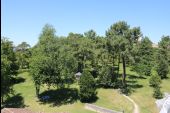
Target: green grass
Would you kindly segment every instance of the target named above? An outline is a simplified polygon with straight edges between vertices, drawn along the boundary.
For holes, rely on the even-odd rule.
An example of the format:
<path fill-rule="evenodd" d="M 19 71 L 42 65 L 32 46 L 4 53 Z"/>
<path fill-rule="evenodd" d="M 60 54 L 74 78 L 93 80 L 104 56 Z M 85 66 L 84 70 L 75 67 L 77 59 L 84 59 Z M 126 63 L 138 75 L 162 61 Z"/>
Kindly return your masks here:
<path fill-rule="evenodd" d="M 78 113 L 82 112 L 80 113 L 94 113 L 94 112 L 84 109 L 84 104 L 78 101 L 72 104 L 63 105 L 58 107 L 56 106 L 53 107 L 51 106 L 52 104 L 45 103 L 43 104 L 40 102 L 38 100 L 35 96 L 35 90 L 34 85 L 32 81 L 31 77 L 28 72 L 26 72 L 19 74 L 18 77 L 21 77 L 25 79 L 25 81 L 21 83 L 15 84 L 14 86 L 15 94 L 21 94 L 21 95 L 23 98 L 23 102 L 22 104 L 26 105 L 24 106 L 32 110 L 33 111 L 39 112 L 39 111 L 48 113 L 55 112 L 65 112 Z M 40 93 L 44 91 L 45 91 L 46 87 L 41 87 L 41 91 Z M 19 101 L 17 100 L 16 100 L 14 101 Z"/>
<path fill-rule="evenodd" d="M 64 104 L 60 106 L 53 106 L 52 107 L 53 103 L 43 103 L 39 101 L 38 100 L 35 96 L 35 90 L 33 82 L 28 72 L 23 72 L 16 77 L 21 81 L 13 86 L 15 91 L 16 96 L 10 98 L 13 98 L 8 102 L 13 102 L 14 106 L 16 103 L 16 107 L 26 107 L 34 111 L 39 112 L 39 111 L 48 113 L 57 112 L 61 112 L 80 113 L 95 113 L 92 111 L 86 110 L 83 103 L 82 103 L 78 100 L 73 103 L 69 104 Z M 158 113 L 158 110 L 155 103 L 155 99 L 152 97 L 153 91 L 153 87 L 152 89 L 149 85 L 149 79 L 150 77 L 139 78 L 139 77 L 135 72 L 131 71 L 129 67 L 127 67 L 127 79 L 126 77 L 127 82 L 130 86 L 131 94 L 129 95 L 139 106 L 141 113 Z M 126 113 L 132 113 L 133 107 L 132 103 L 130 102 L 115 90 L 113 89 L 109 89 L 99 88 L 98 90 L 97 88 L 98 95 L 97 93 L 98 99 L 94 104 L 93 102 L 93 104 L 115 110 L 120 111 L 124 109 Z M 167 79 L 162 80 L 161 87 L 161 91 L 164 92 L 170 92 L 170 79 L 170 75 L 168 75 L 169 78 Z M 40 93 L 41 93 L 47 90 L 47 87 L 43 86 L 45 87 L 41 87 L 41 89 Z M 72 86 L 71 84 L 71 88 L 78 88 L 77 84 L 73 84 Z M 122 70 L 120 67 L 120 72 L 121 74 Z M 54 90 L 56 88 L 50 88 Z"/>
<path fill-rule="evenodd" d="M 133 109 L 133 104 L 128 100 L 124 97 L 118 93 L 118 91 L 111 89 L 104 89 L 100 88 L 102 89 L 98 89 L 98 97 L 101 98 L 97 100 L 95 104 L 96 105 L 111 109 L 118 111 L 120 111 L 124 110 L 125 112 L 126 113 L 132 113 Z"/>
<path fill-rule="evenodd" d="M 135 102 L 139 105 L 141 113 L 159 113 L 159 111 L 155 103 L 156 99 L 152 97 L 153 92 L 153 88 L 149 86 L 149 80 L 150 76 L 145 77 L 145 79 L 143 78 L 133 78 L 133 79 L 128 76 L 127 77 L 127 81 L 133 81 L 135 82 L 136 80 L 136 83 L 131 83 L 134 84 L 139 84 L 137 85 L 142 87 L 138 88 L 133 88 L 135 89 L 130 96 Z M 161 91 L 164 92 L 169 92 L 170 94 L 170 76 L 169 74 L 167 79 L 163 79 L 161 85 Z M 130 75 L 135 75 L 137 77 L 139 76 L 134 72 L 132 70 L 131 72 L 129 67 L 127 67 L 127 73 Z"/>
<path fill-rule="evenodd" d="M 48 113 L 55 112 L 61 112 L 80 113 L 94 113 L 93 111 L 87 110 L 84 108 L 84 104 L 82 103 L 78 100 L 75 102 L 71 104 L 66 104 L 59 106 L 51 106 L 54 104 L 50 103 L 45 103 L 39 102 L 37 98 L 35 96 L 35 90 L 33 82 L 28 72 L 23 72 L 16 77 L 19 79 L 20 79 L 23 81 L 14 85 L 15 94 L 19 94 L 19 97 L 12 99 L 14 100 L 11 101 L 19 101 L 16 99 L 20 98 L 20 101 L 23 101 L 18 103 L 22 104 L 21 105 L 16 107 L 26 107 L 32 110 L 33 111 L 39 112 L 39 111 Z M 112 89 L 105 89 L 101 88 L 97 90 L 98 92 L 98 97 L 99 99 L 94 103 L 92 103 L 100 106 L 115 110 L 122 110 L 122 108 L 126 110 L 128 112 L 126 113 L 131 113 L 133 106 L 131 103 L 118 93 Z M 47 90 L 47 87 L 43 86 L 45 87 L 41 87 L 41 89 L 40 93 L 41 93 L 46 90 Z M 78 88 L 77 84 L 73 84 L 72 86 L 71 84 L 71 88 Z M 24 82 L 22 79 L 26 80 Z M 50 89 L 54 89 L 56 88 L 52 88 Z"/>

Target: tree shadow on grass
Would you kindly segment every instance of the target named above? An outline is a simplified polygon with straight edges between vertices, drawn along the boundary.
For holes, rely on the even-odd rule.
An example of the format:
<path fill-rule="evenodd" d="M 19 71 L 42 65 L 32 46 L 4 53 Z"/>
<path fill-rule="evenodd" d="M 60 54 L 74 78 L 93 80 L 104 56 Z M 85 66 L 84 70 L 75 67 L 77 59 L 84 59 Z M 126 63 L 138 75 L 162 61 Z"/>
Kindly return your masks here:
<path fill-rule="evenodd" d="M 2 107 L 11 108 L 20 108 L 29 107 L 24 104 L 24 100 L 20 93 L 17 94 L 13 95 L 12 97 L 8 97 L 3 104 L 4 106 Z"/>
<path fill-rule="evenodd" d="M 132 75 L 128 75 L 128 78 L 131 79 L 146 79 L 146 77 L 142 76 Z"/>
<path fill-rule="evenodd" d="M 123 86 L 123 84 L 120 88 L 122 93 L 128 95 L 129 95 L 134 92 L 137 91 L 135 90 L 143 87 L 143 85 L 139 84 L 137 81 L 137 79 L 145 79 L 147 78 L 138 76 L 134 75 L 131 75 L 127 74 L 127 77 L 130 79 L 126 80 L 126 86 Z"/>
<path fill-rule="evenodd" d="M 60 106 L 66 104 L 70 104 L 75 102 L 79 99 L 78 94 L 78 90 L 75 88 L 61 88 L 63 89 L 51 90 L 45 91 L 40 94 L 39 97 L 39 102 L 40 100 L 41 104 L 52 103 L 52 106 Z M 46 99 L 41 99 L 44 97 L 47 96 L 50 98 Z"/>
<path fill-rule="evenodd" d="M 17 84 L 25 82 L 25 78 L 19 77 L 12 77 L 11 80 L 11 86 L 15 84 Z"/>

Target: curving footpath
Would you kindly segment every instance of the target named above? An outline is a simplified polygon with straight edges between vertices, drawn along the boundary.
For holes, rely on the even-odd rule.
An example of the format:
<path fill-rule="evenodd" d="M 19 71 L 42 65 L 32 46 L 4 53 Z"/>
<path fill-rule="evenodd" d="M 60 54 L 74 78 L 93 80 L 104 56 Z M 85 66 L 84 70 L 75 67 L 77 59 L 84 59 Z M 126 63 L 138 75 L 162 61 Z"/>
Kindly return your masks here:
<path fill-rule="evenodd" d="M 138 105 L 133 101 L 135 100 L 133 100 L 129 97 L 125 95 L 123 95 L 123 96 L 133 103 L 134 107 L 133 113 L 141 113 L 139 112 L 139 108 Z"/>

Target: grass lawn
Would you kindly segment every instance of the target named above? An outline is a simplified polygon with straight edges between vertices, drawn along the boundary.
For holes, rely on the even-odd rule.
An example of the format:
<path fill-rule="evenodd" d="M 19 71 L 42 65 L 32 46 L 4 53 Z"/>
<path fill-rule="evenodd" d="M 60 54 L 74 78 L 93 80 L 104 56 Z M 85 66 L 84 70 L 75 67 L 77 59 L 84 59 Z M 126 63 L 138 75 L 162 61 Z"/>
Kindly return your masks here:
<path fill-rule="evenodd" d="M 111 89 L 104 89 L 100 88 L 102 89 L 98 89 L 98 97 L 101 99 L 98 99 L 95 103 L 95 105 L 101 106 L 107 108 L 112 109 L 117 111 L 121 111 L 124 110 L 125 112 L 126 113 L 132 113 L 133 109 L 133 104 L 128 100 L 124 97 L 118 93 L 118 91 Z"/>
<path fill-rule="evenodd" d="M 42 111 L 47 113 L 58 112 L 62 112 L 79 113 L 95 113 L 92 111 L 84 109 L 84 104 L 82 103 L 78 100 L 73 103 L 69 104 L 69 103 L 61 105 L 62 106 L 53 106 L 53 102 L 49 103 L 43 103 L 39 101 L 38 100 L 35 96 L 35 90 L 31 77 L 28 72 L 23 72 L 17 76 L 18 83 L 14 85 L 15 94 L 17 94 L 7 101 L 9 101 L 9 103 L 13 102 L 12 108 L 13 106 L 18 107 L 26 107 L 32 110 L 37 112 Z M 99 98 L 94 104 L 111 109 L 117 110 L 121 110 L 123 108 L 128 112 L 126 113 L 131 113 L 133 106 L 131 103 L 118 93 L 112 89 L 105 89 L 101 88 L 99 89 L 98 90 L 98 96 Z M 48 89 L 44 87 L 41 87 L 41 89 L 40 93 Z M 70 88 L 74 87 L 74 88 L 78 86 L 74 84 L 70 86 L 72 87 Z M 18 104 L 16 104 L 16 101 L 18 101 Z M 55 95 L 58 96 L 60 95 Z M 53 87 L 52 89 L 54 89 Z"/>
<path fill-rule="evenodd" d="M 150 78 L 149 76 L 144 78 L 138 77 L 136 73 L 131 71 L 130 70 L 128 66 L 127 68 L 127 74 L 128 72 L 129 76 L 127 76 L 127 81 L 134 81 L 131 83 L 134 87 L 136 84 L 136 87 L 131 88 L 134 89 L 134 90 L 130 96 L 135 102 L 139 105 L 141 113 L 159 113 L 158 107 L 157 109 L 155 102 L 157 100 L 152 97 L 153 92 L 153 88 L 149 86 L 149 78 Z M 168 79 L 166 79 L 162 80 L 161 87 L 161 91 L 164 92 L 169 92 L 170 94 L 170 75 L 168 75 Z"/>
<path fill-rule="evenodd" d="M 28 72 L 23 72 L 17 76 L 18 83 L 14 84 L 15 95 L 8 100 L 6 101 L 12 102 L 12 107 L 26 107 L 34 111 L 39 112 L 39 111 L 48 113 L 59 112 L 81 113 L 93 113 L 95 112 L 84 109 L 84 104 L 79 101 L 79 100 L 75 98 L 75 99 L 72 103 L 68 103 L 72 101 L 71 100 L 67 100 L 71 93 L 77 93 L 76 92 L 76 90 L 73 90 L 78 87 L 76 84 L 71 85 L 72 90 L 67 90 L 71 92 L 65 94 L 61 94 L 66 96 L 64 98 L 66 102 L 64 105 L 62 100 L 61 102 L 61 106 L 52 106 L 54 105 L 54 101 L 50 102 L 40 102 L 35 96 L 35 90 L 33 82 L 31 77 Z M 129 95 L 139 106 L 141 113 L 158 113 L 158 110 L 155 103 L 155 99 L 152 97 L 153 91 L 153 87 L 152 89 L 149 85 L 149 77 L 139 77 L 135 72 L 131 71 L 129 67 L 127 67 L 127 82 L 131 89 L 129 89 L 133 92 Z M 97 91 L 98 100 L 94 103 L 93 104 L 115 110 L 120 111 L 123 109 L 125 110 L 125 113 L 132 113 L 133 109 L 133 106 L 131 102 L 130 102 L 115 90 L 113 89 L 108 89 L 98 88 Z M 162 92 L 170 92 L 170 74 L 168 79 L 166 79 L 162 80 L 161 89 Z M 51 91 L 56 93 L 55 97 L 60 99 L 60 95 L 57 95 L 56 91 L 53 87 Z M 47 91 L 47 87 L 41 87 L 41 89 L 40 93 Z M 121 74 L 122 70 L 120 70 Z"/>

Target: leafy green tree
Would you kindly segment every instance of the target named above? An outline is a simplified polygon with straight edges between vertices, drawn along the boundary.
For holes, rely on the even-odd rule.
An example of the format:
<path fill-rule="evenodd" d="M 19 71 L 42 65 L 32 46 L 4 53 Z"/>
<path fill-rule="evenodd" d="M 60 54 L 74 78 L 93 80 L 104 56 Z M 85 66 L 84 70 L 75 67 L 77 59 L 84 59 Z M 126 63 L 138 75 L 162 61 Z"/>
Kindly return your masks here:
<path fill-rule="evenodd" d="M 160 86 L 156 86 L 154 89 L 153 97 L 157 98 L 158 99 L 162 98 L 163 94 L 161 93 Z"/>
<path fill-rule="evenodd" d="M 12 42 L 7 39 L 8 38 L 2 37 L 1 42 L 1 102 L 3 102 L 4 95 L 5 96 L 7 95 L 12 92 L 10 91 L 13 91 L 11 85 L 11 80 L 12 76 L 16 74 L 18 69 L 18 67 L 16 63 L 16 60 L 13 46 Z"/>
<path fill-rule="evenodd" d="M 156 75 L 152 75 L 150 79 L 149 80 L 150 85 L 154 88 L 154 90 L 153 97 L 158 98 L 162 98 L 162 94 L 160 90 L 161 79 L 160 76 Z"/>
<path fill-rule="evenodd" d="M 156 75 L 152 75 L 149 80 L 149 84 L 153 87 L 159 86 L 161 84 L 161 80 L 160 76 Z"/>
<path fill-rule="evenodd" d="M 159 51 L 158 51 L 162 56 L 165 61 L 163 61 L 168 63 L 169 71 L 170 73 L 170 36 L 162 36 L 161 41 L 157 44 L 159 44 Z"/>
<path fill-rule="evenodd" d="M 97 93 L 96 90 L 95 81 L 93 77 L 90 73 L 91 72 L 89 72 L 86 70 L 84 70 L 81 77 L 80 78 L 79 85 L 80 83 L 80 95 L 79 93 L 80 97 L 80 100 L 83 102 L 89 102 L 95 98 Z"/>
<path fill-rule="evenodd" d="M 68 85 L 68 88 L 70 84 L 74 82 L 75 78 L 75 76 L 74 78 L 76 71 L 77 73 L 77 64 L 78 66 L 76 58 L 74 56 L 74 52 L 72 50 L 70 43 L 70 39 L 66 38 L 62 38 L 60 37 L 61 40 L 60 41 L 61 46 L 60 47 L 60 55 L 61 69 L 61 73 L 64 78 L 64 79 L 63 83 Z"/>
<path fill-rule="evenodd" d="M 161 52 L 158 51 L 156 61 L 156 70 L 158 74 L 161 78 L 166 78 L 169 71 L 168 66 L 169 66 L 167 61 L 164 55 L 163 57 L 163 53 L 162 55 Z"/>
<path fill-rule="evenodd" d="M 3 104 L 4 98 L 4 96 L 8 94 L 8 92 L 9 94 L 12 88 L 10 86 L 10 77 L 11 79 L 10 72 L 10 61 L 8 61 L 6 57 L 2 55 L 1 56 L 1 101 Z"/>
<path fill-rule="evenodd" d="M 115 84 L 113 84 L 113 79 L 111 67 L 107 66 L 103 66 L 101 72 L 101 74 L 100 72 L 98 79 L 99 77 L 98 82 L 98 84 L 102 86 L 108 88 L 106 87 L 111 87 Z"/>
<path fill-rule="evenodd" d="M 1 43 L 1 55 L 5 55 L 10 62 L 11 62 L 10 65 L 10 75 L 16 75 L 19 68 L 17 62 L 16 55 L 14 49 L 13 42 L 8 40 L 7 38 L 3 37 L 2 36 Z"/>
<path fill-rule="evenodd" d="M 135 59 L 134 69 L 140 76 L 145 75 L 149 75 L 151 74 L 151 70 L 153 65 L 153 52 L 152 43 L 149 39 L 148 37 L 144 37 L 141 41 L 138 47 L 138 48 Z"/>
<path fill-rule="evenodd" d="M 124 21 L 120 21 L 112 25 L 111 26 L 106 33 L 106 37 L 108 38 L 108 43 L 110 43 L 109 46 L 110 44 L 110 49 L 115 50 L 118 54 L 117 53 L 118 57 L 118 61 L 119 63 L 121 58 L 122 59 L 123 67 L 123 72 L 122 77 L 123 81 L 122 79 L 123 85 L 127 84 L 125 83 L 126 75 L 126 63 L 128 59 L 132 59 L 134 57 L 130 57 L 132 56 L 132 52 L 134 45 L 138 42 L 138 38 L 139 39 L 141 35 L 140 29 L 141 28 L 137 27 L 130 29 L 130 26 Z M 119 67 L 119 64 L 118 65 Z"/>
<path fill-rule="evenodd" d="M 48 25 L 45 25 L 40 36 L 38 44 L 33 48 L 32 58 L 31 63 L 30 70 L 31 68 L 31 73 L 33 77 L 33 78 L 36 88 L 37 97 L 39 93 L 40 88 L 39 90 L 41 84 L 45 84 L 49 87 L 52 85 L 56 86 L 54 85 L 60 86 L 61 81 L 62 82 L 61 78 L 62 78 L 60 73 L 61 71 L 60 54 L 58 45 L 56 45 L 57 40 L 55 34 L 55 30 L 52 26 L 47 24 Z"/>
<path fill-rule="evenodd" d="M 15 49 L 16 51 L 17 61 L 21 69 L 25 68 L 29 68 L 29 61 L 31 56 L 30 45 L 25 42 L 22 42 L 22 43 L 18 45 Z"/>
<path fill-rule="evenodd" d="M 88 31 L 84 33 L 85 37 L 92 39 L 94 39 L 98 36 L 96 36 L 96 32 L 95 31 L 91 29 L 91 30 Z"/>

